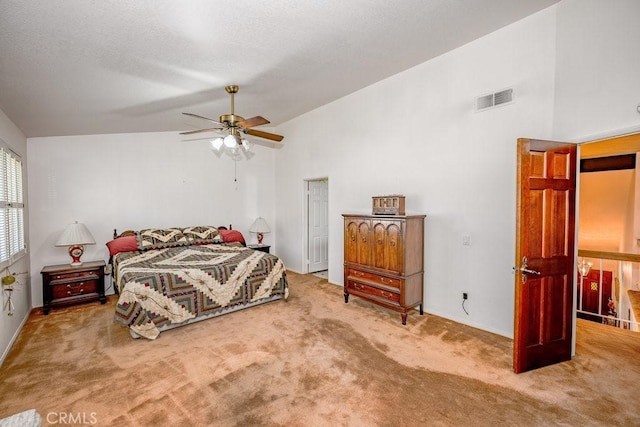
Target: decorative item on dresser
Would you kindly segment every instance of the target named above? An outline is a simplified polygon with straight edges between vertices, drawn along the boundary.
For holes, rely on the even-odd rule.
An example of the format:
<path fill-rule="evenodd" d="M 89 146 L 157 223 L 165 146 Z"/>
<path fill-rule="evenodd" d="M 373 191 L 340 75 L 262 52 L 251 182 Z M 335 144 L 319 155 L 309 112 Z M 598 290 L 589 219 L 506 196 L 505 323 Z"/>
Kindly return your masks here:
<path fill-rule="evenodd" d="M 46 316 L 52 306 L 72 305 L 78 303 L 99 300 L 103 305 L 106 301 L 104 282 L 104 275 L 105 261 L 84 262 L 81 266 L 74 266 L 67 264 L 46 266 L 41 270 L 43 285 L 43 312 Z"/>
<path fill-rule="evenodd" d="M 401 195 L 389 195 L 385 196 L 372 196 L 372 213 L 375 215 L 405 215 L 405 196 Z"/>
<path fill-rule="evenodd" d="M 421 316 L 423 312 L 424 220 L 427 215 L 375 215 L 343 214 L 344 220 L 344 297 L 347 304 L 350 293 L 354 295 L 401 313 L 402 325 L 406 324 L 408 310 L 418 307 Z"/>

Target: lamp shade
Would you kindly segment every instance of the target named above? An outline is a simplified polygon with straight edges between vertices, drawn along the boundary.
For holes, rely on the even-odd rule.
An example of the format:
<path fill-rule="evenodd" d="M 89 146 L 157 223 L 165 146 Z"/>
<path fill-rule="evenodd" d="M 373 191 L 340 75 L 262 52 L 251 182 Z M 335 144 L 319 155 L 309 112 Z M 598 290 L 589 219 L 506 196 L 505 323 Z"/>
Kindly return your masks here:
<path fill-rule="evenodd" d="M 71 246 L 80 245 L 95 244 L 95 239 L 85 225 L 80 223 L 77 222 L 77 221 L 68 225 L 63 232 L 54 246 Z"/>
<path fill-rule="evenodd" d="M 254 222 L 251 227 L 249 231 L 255 233 L 266 233 L 270 232 L 270 229 L 264 218 L 260 217 L 258 217 Z"/>

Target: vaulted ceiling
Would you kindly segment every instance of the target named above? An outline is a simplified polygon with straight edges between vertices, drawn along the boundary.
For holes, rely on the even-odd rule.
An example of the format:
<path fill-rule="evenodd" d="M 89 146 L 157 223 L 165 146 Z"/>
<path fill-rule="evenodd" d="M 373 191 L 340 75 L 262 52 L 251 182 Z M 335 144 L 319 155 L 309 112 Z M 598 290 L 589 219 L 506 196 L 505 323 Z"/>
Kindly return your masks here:
<path fill-rule="evenodd" d="M 180 113 L 186 111 L 217 119 L 219 115 L 229 112 L 229 98 L 223 88 L 230 84 L 240 84 L 240 91 L 236 97 L 236 112 L 246 117 L 262 115 L 277 125 L 394 74 L 442 54 L 554 4 L 559 0 L 313 0 L 260 2 L 253 0 L 1 0 L 0 5 L 0 109 L 29 137 L 40 136 L 186 130 L 202 125 L 185 119 Z"/>

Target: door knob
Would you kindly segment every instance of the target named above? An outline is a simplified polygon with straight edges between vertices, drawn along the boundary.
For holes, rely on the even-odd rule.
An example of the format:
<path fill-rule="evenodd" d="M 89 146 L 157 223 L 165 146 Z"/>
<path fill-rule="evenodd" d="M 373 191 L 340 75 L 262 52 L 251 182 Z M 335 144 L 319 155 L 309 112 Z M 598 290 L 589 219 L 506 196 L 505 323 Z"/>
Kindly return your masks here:
<path fill-rule="evenodd" d="M 528 261 L 526 256 L 524 256 L 522 260 L 522 265 L 519 267 L 511 267 L 514 272 L 520 271 L 521 273 L 521 280 L 523 284 L 526 283 L 527 275 L 528 274 L 533 274 L 538 275 L 542 274 L 538 271 L 533 270 L 529 269 L 527 265 L 527 261 Z"/>

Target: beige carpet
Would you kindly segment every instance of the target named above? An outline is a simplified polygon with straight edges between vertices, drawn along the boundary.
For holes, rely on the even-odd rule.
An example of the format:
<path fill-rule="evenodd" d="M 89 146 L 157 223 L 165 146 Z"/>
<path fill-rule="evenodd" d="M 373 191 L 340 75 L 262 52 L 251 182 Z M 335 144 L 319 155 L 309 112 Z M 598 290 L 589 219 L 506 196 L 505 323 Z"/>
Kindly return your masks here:
<path fill-rule="evenodd" d="M 126 328 L 112 322 L 115 296 L 104 306 L 94 303 L 52 311 L 49 317 L 33 312 L 0 371 L 0 418 L 35 407 L 46 425 L 61 424 L 60 417 L 89 425 L 155 426 L 174 425 L 388 426 L 511 425 L 533 426 L 550 425 L 640 425 L 640 340 L 636 334 L 579 321 L 577 356 L 569 362 L 518 375 L 511 373 L 512 341 L 427 314 L 410 313 L 407 326 L 401 326 L 399 315 L 353 297 L 344 305 L 342 289 L 314 276 L 289 273 L 292 295 L 287 303 L 280 301 L 165 332 L 156 341 L 132 340 Z"/>

